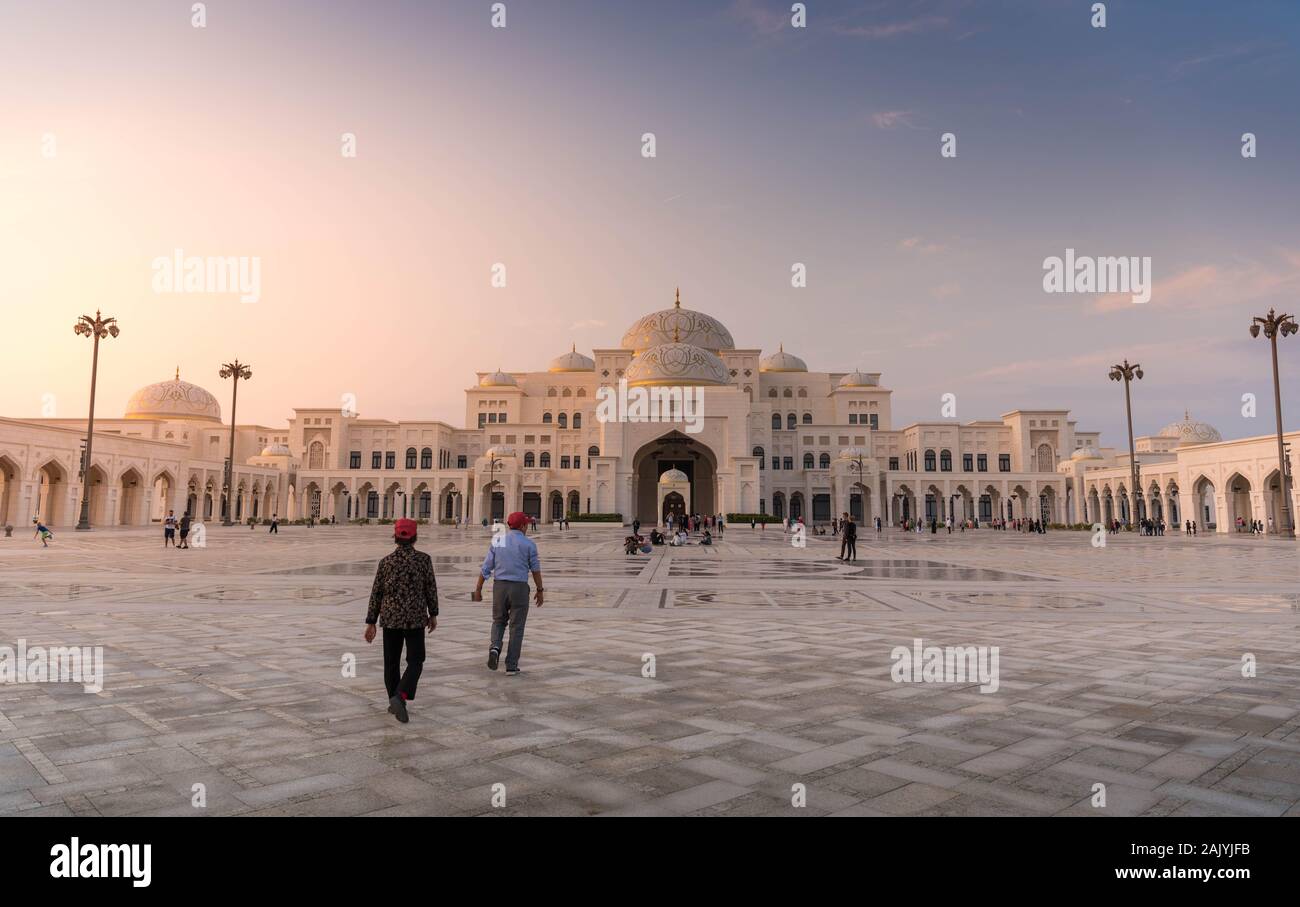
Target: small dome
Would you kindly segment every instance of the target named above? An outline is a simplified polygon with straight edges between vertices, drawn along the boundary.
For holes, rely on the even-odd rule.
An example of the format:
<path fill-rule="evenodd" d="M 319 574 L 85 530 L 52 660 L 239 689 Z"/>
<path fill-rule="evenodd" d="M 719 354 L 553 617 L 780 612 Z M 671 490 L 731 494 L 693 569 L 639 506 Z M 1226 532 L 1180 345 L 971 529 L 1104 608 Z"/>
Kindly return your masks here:
<path fill-rule="evenodd" d="M 859 370 L 855 370 L 841 378 L 837 384 L 837 388 L 872 387 L 878 385 L 878 375 L 863 373 Z"/>
<path fill-rule="evenodd" d="M 149 385 L 135 392 L 130 398 L 126 408 L 125 419 L 148 419 L 210 422 L 220 424 L 221 420 L 220 405 L 213 395 L 199 386 L 180 380 L 178 367 L 174 380 Z"/>
<path fill-rule="evenodd" d="M 677 386 L 724 385 L 728 383 L 728 371 L 719 357 L 709 350 L 683 342 L 671 342 L 650 347 L 634 356 L 624 374 L 629 385 L 652 386 Z"/>
<path fill-rule="evenodd" d="M 1159 433 L 1159 437 L 1178 438 L 1181 446 L 1222 441 L 1222 435 L 1217 429 L 1207 423 L 1194 420 L 1190 417 L 1190 413 L 1185 411 L 1184 419 L 1165 426 Z"/>
<path fill-rule="evenodd" d="M 629 328 L 622 338 L 622 347 L 639 353 L 652 347 L 675 341 L 696 346 L 714 353 L 724 349 L 734 349 L 734 341 L 727 328 L 713 317 L 703 313 L 681 308 L 679 290 L 673 307 L 655 312 L 641 318 Z"/>
<path fill-rule="evenodd" d="M 483 457 L 493 458 L 498 460 L 516 456 L 516 452 L 514 446 L 504 445 L 495 445 L 487 450 L 484 454 Z"/>
<path fill-rule="evenodd" d="M 288 457 L 292 455 L 287 445 L 280 443 L 271 444 L 263 448 L 260 455 L 263 457 Z"/>
<path fill-rule="evenodd" d="M 595 365 L 594 360 L 586 355 L 577 353 L 575 344 L 570 352 L 562 354 L 551 361 L 548 367 L 549 373 L 581 372 L 594 371 Z"/>
<path fill-rule="evenodd" d="M 1077 449 L 1071 454 L 1071 459 L 1076 461 L 1080 460 L 1103 459 L 1100 451 L 1094 446 L 1088 445 Z"/>
<path fill-rule="evenodd" d="M 760 372 L 808 372 L 807 365 L 801 358 L 785 352 L 782 343 L 778 351 L 760 360 Z"/>
<path fill-rule="evenodd" d="M 659 479 L 659 484 L 666 484 L 678 482 L 684 482 L 689 483 L 689 477 L 682 471 L 675 468 L 671 468 L 663 473 Z"/>
<path fill-rule="evenodd" d="M 869 456 L 868 452 L 863 448 L 855 446 L 851 446 L 843 449 L 839 452 L 839 457 L 843 459 L 855 460 L 861 457 L 865 459 Z"/>
<path fill-rule="evenodd" d="M 517 386 L 517 382 L 514 377 L 499 370 L 495 372 L 484 376 L 479 381 L 479 387 L 496 387 Z"/>

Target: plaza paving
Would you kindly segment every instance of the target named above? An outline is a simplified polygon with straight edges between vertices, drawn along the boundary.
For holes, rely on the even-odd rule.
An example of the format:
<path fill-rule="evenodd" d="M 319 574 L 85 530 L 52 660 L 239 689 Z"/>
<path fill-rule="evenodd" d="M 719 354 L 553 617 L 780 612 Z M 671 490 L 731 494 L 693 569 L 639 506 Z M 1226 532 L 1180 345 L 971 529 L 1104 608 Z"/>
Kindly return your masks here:
<path fill-rule="evenodd" d="M 386 711 L 379 648 L 360 639 L 375 560 L 391 549 L 388 527 L 287 527 L 278 535 L 212 526 L 204 549 L 163 550 L 160 530 L 61 531 L 49 550 L 22 534 L 0 541 L 0 644 L 104 646 L 105 689 L 89 694 L 76 684 L 0 685 L 0 815 L 562 814 L 819 815 L 1300 815 L 1300 558 L 1294 543 L 1239 537 L 1115 537 L 1096 550 L 1085 533 L 865 534 L 856 564 L 840 564 L 830 536 L 794 549 L 777 529 L 732 528 L 721 543 L 626 558 L 616 528 L 543 529 L 538 536 L 549 603 L 530 614 L 520 678 L 485 669 L 488 606 L 468 601 L 487 532 L 423 526 L 420 546 L 434 555 L 443 607 L 409 725 L 398 725 Z M 975 683 L 895 683 L 889 652 L 917 637 L 929 645 L 1000 646 L 1000 688 L 983 694 Z M 206 808 L 190 805 L 195 783 L 206 786 Z M 1097 782 L 1106 784 L 1106 808 L 1090 805 Z M 791 806 L 794 784 L 806 786 L 807 806 Z M 1241 676 L 1246 652 L 1257 659 L 1257 677 Z M 655 678 L 641 676 L 644 654 L 655 655 Z M 356 677 L 343 676 L 347 654 L 356 655 Z M 491 802 L 497 784 L 504 785 L 505 807 Z"/>

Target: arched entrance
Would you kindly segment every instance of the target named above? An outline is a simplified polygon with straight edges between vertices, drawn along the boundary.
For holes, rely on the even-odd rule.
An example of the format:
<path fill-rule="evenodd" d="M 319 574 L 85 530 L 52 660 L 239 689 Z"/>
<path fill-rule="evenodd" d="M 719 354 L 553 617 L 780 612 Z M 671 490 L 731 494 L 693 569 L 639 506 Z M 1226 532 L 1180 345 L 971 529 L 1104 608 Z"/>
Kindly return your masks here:
<path fill-rule="evenodd" d="M 142 492 L 143 478 L 137 470 L 132 467 L 125 471 L 119 479 L 118 498 L 118 515 L 116 523 L 122 525 L 133 525 L 142 522 Z"/>
<path fill-rule="evenodd" d="M 633 497 L 635 512 L 633 516 L 645 525 L 657 525 L 663 516 L 658 507 L 658 481 L 663 473 L 675 468 L 686 474 L 690 489 L 690 510 L 700 514 L 716 513 L 716 456 L 706 445 L 680 432 L 671 431 L 641 447 L 633 457 L 634 493 Z"/>
<path fill-rule="evenodd" d="M 685 501 L 683 497 L 679 492 L 670 492 L 664 497 L 663 508 L 660 521 L 661 524 L 667 524 L 669 515 L 673 515 L 675 522 L 680 523 L 680 518 L 685 515 Z"/>
<path fill-rule="evenodd" d="M 36 473 L 40 483 L 34 516 L 38 517 L 47 526 L 61 525 L 65 520 L 64 505 L 67 492 L 66 476 L 62 467 L 56 461 L 49 461 Z"/>
<path fill-rule="evenodd" d="M 17 506 L 16 502 L 19 494 L 18 478 L 18 467 L 13 461 L 6 457 L 0 457 L 0 526 L 13 523 Z"/>

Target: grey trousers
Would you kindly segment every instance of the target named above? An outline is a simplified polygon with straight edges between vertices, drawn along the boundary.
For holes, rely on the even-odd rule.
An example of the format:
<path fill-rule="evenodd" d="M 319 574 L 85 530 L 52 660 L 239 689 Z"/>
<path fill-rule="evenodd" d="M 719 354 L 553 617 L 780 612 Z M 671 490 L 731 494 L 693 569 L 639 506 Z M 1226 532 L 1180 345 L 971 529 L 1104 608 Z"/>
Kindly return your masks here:
<path fill-rule="evenodd" d="M 501 651 L 506 627 L 510 627 L 510 637 L 505 659 L 507 670 L 517 669 L 521 652 L 529 605 L 530 585 L 526 582 L 493 580 L 493 590 L 491 648 Z"/>

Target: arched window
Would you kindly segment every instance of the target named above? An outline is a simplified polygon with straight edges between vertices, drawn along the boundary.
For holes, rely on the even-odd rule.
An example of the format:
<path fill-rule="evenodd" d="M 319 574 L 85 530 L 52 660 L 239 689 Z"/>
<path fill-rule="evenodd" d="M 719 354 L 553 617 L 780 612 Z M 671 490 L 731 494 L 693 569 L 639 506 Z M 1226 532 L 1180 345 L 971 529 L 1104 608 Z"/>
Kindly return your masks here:
<path fill-rule="evenodd" d="M 547 397 L 553 397 L 557 396 L 557 388 L 553 387 L 548 388 Z"/>
<path fill-rule="evenodd" d="M 752 456 L 758 458 L 758 465 L 761 472 L 765 467 L 765 452 L 763 447 L 759 446 L 755 446 L 752 451 Z"/>
<path fill-rule="evenodd" d="M 422 449 L 421 454 L 421 469 L 431 469 L 433 465 L 433 453 L 432 449 L 427 447 Z"/>
<path fill-rule="evenodd" d="M 324 469 L 324 445 L 318 441 L 313 441 L 309 448 L 309 469 Z"/>
<path fill-rule="evenodd" d="M 925 471 L 932 472 L 936 470 L 936 460 L 935 451 L 932 449 L 927 449 L 924 454 L 924 467 Z"/>
<path fill-rule="evenodd" d="M 793 396 L 791 387 L 786 387 L 783 391 L 783 398 L 790 398 Z"/>
<path fill-rule="evenodd" d="M 566 397 L 572 397 L 572 388 L 565 387 L 563 391 L 561 396 Z"/>
<path fill-rule="evenodd" d="M 416 467 L 417 453 L 415 448 L 407 448 L 405 455 L 405 469 L 415 469 Z"/>
<path fill-rule="evenodd" d="M 780 413 L 773 413 L 772 418 L 772 430 L 780 430 L 782 426 Z"/>
<path fill-rule="evenodd" d="M 827 469 L 830 467 L 831 459 L 829 453 L 823 452 L 820 456 L 819 464 L 821 469 Z"/>
<path fill-rule="evenodd" d="M 814 468 L 814 455 L 810 452 L 804 454 L 803 461 L 803 469 L 810 469 Z"/>
<path fill-rule="evenodd" d="M 579 388 L 576 393 L 576 396 L 581 398 L 587 396 L 585 388 Z"/>
<path fill-rule="evenodd" d="M 532 450 L 524 453 L 523 464 L 525 468 L 532 468 L 535 464 L 535 456 Z"/>
<path fill-rule="evenodd" d="M 1043 472 L 1049 472 L 1054 471 L 1055 466 L 1054 459 L 1051 447 L 1047 444 L 1041 444 L 1038 448 L 1037 453 L 1038 471 Z"/>
<path fill-rule="evenodd" d="M 544 451 L 540 455 L 539 462 L 541 468 L 549 468 L 551 464 L 551 458 L 549 452 Z"/>
<path fill-rule="evenodd" d="M 553 421 L 551 412 L 545 412 L 542 419 L 543 424 L 549 424 Z"/>
<path fill-rule="evenodd" d="M 787 416 L 787 430 L 795 430 L 797 423 L 796 418 L 796 414 L 790 412 Z"/>
<path fill-rule="evenodd" d="M 580 429 L 582 421 L 580 413 L 574 413 L 573 417 L 572 426 L 575 429 Z"/>
<path fill-rule="evenodd" d="M 800 388 L 798 392 L 798 397 L 802 398 L 806 398 L 808 395 L 807 388 Z"/>
<path fill-rule="evenodd" d="M 803 424 L 812 424 L 813 420 L 812 414 L 810 412 L 806 412 L 802 414 L 802 420 Z"/>
<path fill-rule="evenodd" d="M 940 458 L 940 470 L 946 472 L 952 471 L 952 456 L 950 450 L 945 449 L 941 451 Z"/>
<path fill-rule="evenodd" d="M 596 457 L 600 456 L 600 454 L 598 446 L 593 445 L 588 448 L 587 453 L 588 458 Z"/>
<path fill-rule="evenodd" d="M 567 428 L 567 413 L 559 413 L 557 417 L 557 424 L 559 428 L 563 429 Z"/>
<path fill-rule="evenodd" d="M 770 398 L 778 398 L 778 390 L 774 387 L 770 388 L 767 396 Z"/>

